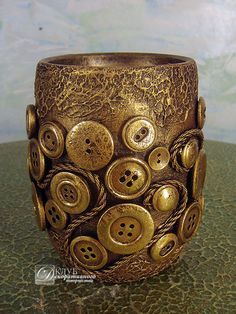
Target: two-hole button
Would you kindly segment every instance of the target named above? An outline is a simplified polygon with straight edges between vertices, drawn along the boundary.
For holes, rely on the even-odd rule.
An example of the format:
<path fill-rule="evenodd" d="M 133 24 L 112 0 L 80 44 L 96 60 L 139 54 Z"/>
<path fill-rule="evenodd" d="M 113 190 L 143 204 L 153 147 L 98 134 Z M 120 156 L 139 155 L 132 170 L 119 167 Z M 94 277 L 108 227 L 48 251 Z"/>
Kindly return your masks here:
<path fill-rule="evenodd" d="M 149 154 L 148 161 L 149 165 L 153 170 L 158 171 L 163 169 L 168 165 L 170 158 L 170 154 L 167 148 L 163 147 L 157 147 Z"/>
<path fill-rule="evenodd" d="M 153 260 L 159 262 L 165 261 L 167 259 L 171 258 L 175 252 L 177 247 L 178 241 L 178 240 L 177 236 L 173 233 L 168 233 L 163 236 L 155 243 L 152 246 L 150 250 L 150 254 Z"/>
<path fill-rule="evenodd" d="M 147 164 L 143 161 L 137 158 L 131 157 L 124 157 L 117 160 L 111 164 L 106 173 L 105 180 L 107 188 L 116 196 L 120 198 L 127 199 L 133 199 L 142 195 L 146 191 L 150 184 L 151 180 L 151 175 L 150 170 Z"/>
<path fill-rule="evenodd" d="M 134 151 L 140 152 L 144 151 L 153 145 L 154 142 L 156 138 L 156 128 L 154 124 L 151 120 L 146 117 L 139 116 L 137 117 L 131 118 L 125 125 L 122 131 L 122 138 L 125 145 L 130 149 Z"/>

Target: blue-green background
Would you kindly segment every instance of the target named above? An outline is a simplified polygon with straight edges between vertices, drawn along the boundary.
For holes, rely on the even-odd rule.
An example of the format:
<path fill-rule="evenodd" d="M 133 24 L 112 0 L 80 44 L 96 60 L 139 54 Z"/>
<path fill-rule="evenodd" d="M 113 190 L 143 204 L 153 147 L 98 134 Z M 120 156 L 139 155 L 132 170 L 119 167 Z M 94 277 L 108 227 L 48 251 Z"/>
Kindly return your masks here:
<path fill-rule="evenodd" d="M 36 62 L 43 57 L 67 53 L 111 51 L 142 51 L 167 53 L 191 56 L 198 62 L 200 80 L 199 93 L 205 97 L 207 103 L 207 122 L 205 128 L 206 138 L 236 143 L 236 1 L 230 0 L 104 0 L 0 0 L 0 142 L 12 141 L 25 138 L 25 105 L 34 102 L 33 86 Z"/>

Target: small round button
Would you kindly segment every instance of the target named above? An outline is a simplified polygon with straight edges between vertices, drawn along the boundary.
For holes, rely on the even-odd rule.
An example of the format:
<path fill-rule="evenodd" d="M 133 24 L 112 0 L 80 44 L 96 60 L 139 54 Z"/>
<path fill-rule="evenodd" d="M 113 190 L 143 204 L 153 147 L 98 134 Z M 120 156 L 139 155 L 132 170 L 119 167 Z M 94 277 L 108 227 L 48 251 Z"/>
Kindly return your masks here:
<path fill-rule="evenodd" d="M 36 217 L 37 223 L 39 227 L 40 230 L 45 230 L 46 226 L 45 214 L 43 202 L 41 193 L 40 192 L 36 187 L 34 183 L 32 183 L 32 199 L 34 206 L 34 210 Z"/>
<path fill-rule="evenodd" d="M 77 164 L 82 168 L 88 170 L 98 170 L 102 168 L 108 164 L 112 157 L 114 152 L 114 145 L 111 133 L 109 131 L 106 127 L 99 123 L 94 121 L 83 121 L 73 127 L 69 132 L 66 139 L 66 147 L 69 157 L 73 162 Z"/>
<path fill-rule="evenodd" d="M 121 254 L 130 254 L 136 252 L 140 250 L 152 239 L 154 232 L 154 223 L 152 218 L 150 214 L 147 210 L 140 206 L 136 204 L 118 204 L 108 209 L 101 217 L 98 223 L 97 228 L 98 237 L 101 243 L 109 250 L 116 253 Z"/>
<path fill-rule="evenodd" d="M 47 122 L 42 125 L 41 126 L 39 130 L 39 142 L 42 150 L 47 157 L 54 159 L 58 158 L 63 154 L 64 148 L 64 131 L 62 127 L 61 127 L 57 124 L 53 122 Z"/>
<path fill-rule="evenodd" d="M 170 154 L 167 148 L 163 147 L 157 147 L 151 152 L 148 158 L 148 162 L 150 167 L 154 170 L 156 171 L 164 169 L 168 164 L 170 159 Z"/>
<path fill-rule="evenodd" d="M 202 129 L 204 127 L 206 116 L 206 105 L 205 101 L 203 97 L 200 97 L 198 102 L 198 106 L 197 119 L 198 128 Z"/>
<path fill-rule="evenodd" d="M 154 193 L 152 203 L 153 201 L 153 206 L 156 210 L 165 211 L 163 212 L 169 211 L 173 211 L 177 207 L 179 200 L 179 193 L 175 186 L 169 185 L 165 185 L 161 187 Z"/>
<path fill-rule="evenodd" d="M 43 177 L 45 170 L 45 158 L 40 148 L 39 144 L 37 140 L 33 138 L 29 141 L 28 152 L 28 156 L 29 166 L 30 172 L 32 176 L 35 180 L 39 180 Z"/>
<path fill-rule="evenodd" d="M 35 107 L 35 106 L 31 104 L 27 106 L 26 111 L 26 130 L 28 138 L 30 139 L 35 135 L 37 126 L 37 117 Z"/>
<path fill-rule="evenodd" d="M 190 139 L 186 145 L 184 147 L 181 153 L 181 159 L 183 166 L 187 169 L 188 169 L 192 168 L 195 163 L 196 160 L 198 155 L 199 149 L 198 141 L 195 139 Z"/>
<path fill-rule="evenodd" d="M 53 177 L 50 184 L 50 191 L 52 197 L 60 207 L 60 208 L 69 213 L 73 214 L 77 214 L 82 212 L 87 209 L 90 201 L 90 192 L 86 182 L 80 177 L 72 173 L 66 172 L 60 172 Z"/>
<path fill-rule="evenodd" d="M 139 159 L 131 157 L 125 157 L 116 160 L 111 164 L 106 173 L 105 178 L 105 182 L 107 187 L 110 191 L 112 193 L 116 196 L 123 199 L 133 199 L 138 197 L 142 195 L 148 188 L 150 184 L 151 180 L 151 175 L 150 170 L 147 164 L 143 161 Z"/>
<path fill-rule="evenodd" d="M 153 260 L 156 261 L 160 262 L 170 258 L 172 256 L 176 249 L 177 248 L 178 240 L 177 236 L 173 233 L 168 233 L 163 236 L 154 244 L 152 246 L 150 250 L 150 254 Z"/>
<path fill-rule="evenodd" d="M 71 254 L 73 257 L 79 264 L 88 269 L 96 270 L 100 269 L 107 263 L 108 259 L 108 255 L 106 249 L 102 246 L 100 242 L 93 238 L 88 236 L 79 236 L 72 240 L 72 241 L 70 245 L 70 250 Z"/>
<path fill-rule="evenodd" d="M 196 232 L 199 226 L 201 220 L 202 212 L 200 206 L 198 202 L 194 202 L 189 206 L 181 217 L 179 221 L 178 228 L 178 236 L 181 241 L 184 242 L 188 241 Z"/>
<path fill-rule="evenodd" d="M 45 206 L 45 210 L 46 216 L 48 221 L 51 225 L 53 227 L 56 229 L 62 230 L 66 226 L 67 218 L 67 214 L 62 210 L 59 207 L 53 200 L 49 199 L 46 203 Z"/>
<path fill-rule="evenodd" d="M 198 156 L 193 169 L 192 188 L 192 192 L 193 198 L 198 199 L 202 194 L 203 189 L 205 180 L 206 172 L 207 161 L 205 151 L 202 149 L 201 149 Z"/>
<path fill-rule="evenodd" d="M 122 137 L 125 144 L 131 150 L 140 152 L 144 151 L 153 145 L 154 142 L 156 138 L 156 129 L 154 123 L 149 119 L 145 117 L 142 117 L 138 116 L 131 119 L 126 123 L 122 131 Z"/>

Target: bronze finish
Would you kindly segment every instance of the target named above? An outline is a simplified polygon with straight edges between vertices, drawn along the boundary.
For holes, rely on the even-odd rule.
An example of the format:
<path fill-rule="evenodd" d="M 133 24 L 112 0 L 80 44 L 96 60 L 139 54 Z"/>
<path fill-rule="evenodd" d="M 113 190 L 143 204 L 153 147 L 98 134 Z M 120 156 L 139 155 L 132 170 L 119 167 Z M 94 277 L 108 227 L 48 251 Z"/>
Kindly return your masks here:
<path fill-rule="evenodd" d="M 30 138 L 28 160 L 31 180 L 34 182 L 40 201 L 34 196 L 40 228 L 46 227 L 53 243 L 66 263 L 72 267 L 77 267 L 83 274 L 95 274 L 98 281 L 117 282 L 128 280 L 138 280 L 158 273 L 167 267 L 178 258 L 186 241 L 193 236 L 199 223 L 203 205 L 202 190 L 205 176 L 206 160 L 202 149 L 203 137 L 201 130 L 205 119 L 205 103 L 202 97 L 197 102 L 197 69 L 194 60 L 185 57 L 154 54 L 122 53 L 71 55 L 48 58 L 40 61 L 37 67 L 35 86 L 36 105 L 27 107 L 27 133 Z M 194 225 L 188 230 L 187 217 L 194 220 Z M 42 217 L 46 217 L 45 224 Z"/>

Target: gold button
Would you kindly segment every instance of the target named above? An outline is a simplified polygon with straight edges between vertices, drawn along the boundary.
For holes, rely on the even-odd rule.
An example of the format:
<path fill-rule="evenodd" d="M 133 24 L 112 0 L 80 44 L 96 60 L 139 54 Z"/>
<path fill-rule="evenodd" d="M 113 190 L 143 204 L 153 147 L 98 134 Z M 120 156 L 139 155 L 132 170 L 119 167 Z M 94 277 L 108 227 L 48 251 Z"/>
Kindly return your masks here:
<path fill-rule="evenodd" d="M 53 200 L 50 199 L 46 202 L 45 207 L 45 211 L 48 222 L 56 229 L 58 229 L 62 230 L 66 225 L 67 219 L 67 214 L 62 210 L 59 207 Z"/>
<path fill-rule="evenodd" d="M 122 132 L 122 137 L 125 144 L 131 150 L 140 152 L 144 151 L 153 145 L 154 142 L 156 138 L 156 129 L 152 121 L 145 117 L 135 117 L 131 119 L 130 119 L 125 125 Z"/>
<path fill-rule="evenodd" d="M 32 183 L 32 198 L 34 206 L 34 210 L 36 217 L 37 222 L 40 230 L 45 230 L 46 226 L 45 214 L 44 207 L 42 199 L 42 196 L 39 190 L 38 191 L 34 183 Z"/>
<path fill-rule="evenodd" d="M 156 171 L 164 169 L 168 164 L 170 159 L 170 154 L 167 148 L 163 147 L 157 147 L 151 152 L 148 158 L 148 162 L 150 167 L 154 170 Z"/>
<path fill-rule="evenodd" d="M 154 223 L 152 218 L 150 214 L 147 210 L 140 206 L 135 204 L 118 204 L 108 209 L 101 217 L 98 223 L 97 228 L 98 237 L 101 243 L 109 250 L 116 253 L 121 254 L 130 254 L 136 252 L 140 250 L 152 239 L 154 232 Z"/>
<path fill-rule="evenodd" d="M 194 202 L 189 206 L 181 217 L 179 221 L 178 228 L 178 236 L 181 241 L 184 242 L 188 241 L 196 232 L 199 226 L 201 219 L 202 214 L 200 206 L 198 202 Z"/>
<path fill-rule="evenodd" d="M 32 176 L 35 180 L 39 180 L 43 177 L 45 170 L 45 158 L 40 148 L 38 141 L 35 139 L 31 139 L 29 142 L 28 150 L 28 154 L 29 166 L 30 172 Z"/>
<path fill-rule="evenodd" d="M 28 105 L 26 109 L 26 129 L 28 138 L 30 139 L 35 135 L 37 126 L 37 117 L 36 113 L 35 106 L 31 104 L 32 105 Z"/>
<path fill-rule="evenodd" d="M 60 172 L 53 177 L 50 184 L 50 191 L 52 197 L 60 207 L 60 208 L 69 213 L 73 214 L 77 214 L 83 212 L 88 206 L 90 202 L 90 192 L 86 182 L 80 177 L 72 173 L 66 172 Z"/>
<path fill-rule="evenodd" d="M 198 202 L 201 208 L 201 212 L 203 213 L 205 209 L 205 200 L 204 196 L 201 195 L 198 199 Z"/>
<path fill-rule="evenodd" d="M 88 236 L 79 236 L 72 240 L 70 247 L 71 254 L 77 262 L 85 268 L 95 270 L 100 269 L 107 263 L 108 259 L 108 255 L 106 249 L 102 246 L 100 242 L 93 238 Z"/>
<path fill-rule="evenodd" d="M 102 168 L 108 164 L 112 157 L 114 152 L 114 145 L 113 141 L 112 136 L 107 128 L 101 124 L 94 121 L 83 121 L 73 127 L 69 132 L 66 139 L 66 147 L 69 157 L 73 162 L 77 164 L 82 168 L 88 170 L 98 170 Z"/>
<path fill-rule="evenodd" d="M 194 166 L 193 171 L 192 193 L 194 198 L 197 199 L 202 195 L 202 193 L 204 185 L 205 180 L 206 172 L 207 161 L 205 152 L 202 148 L 199 153 L 198 157 Z"/>
<path fill-rule="evenodd" d="M 206 105 L 205 101 L 203 97 L 200 97 L 198 102 L 198 106 L 197 119 L 198 128 L 202 129 L 204 127 L 206 116 Z"/>
<path fill-rule="evenodd" d="M 172 256 L 176 249 L 177 248 L 178 240 L 177 236 L 173 233 L 168 233 L 163 236 L 154 244 L 152 246 L 150 250 L 150 254 L 153 260 L 156 261 L 160 262 L 170 258 Z"/>
<path fill-rule="evenodd" d="M 123 199 L 133 199 L 138 197 L 142 195 L 148 188 L 150 184 L 151 180 L 151 175 L 150 170 L 147 164 L 143 161 L 139 159 L 131 157 L 125 157 L 117 160 L 112 163 L 108 169 L 105 178 L 106 185 L 110 192 L 116 196 Z"/>
<path fill-rule="evenodd" d="M 153 198 L 153 206 L 156 210 L 165 211 L 173 211 L 177 207 L 179 200 L 179 193 L 177 189 L 174 186 L 170 185 L 165 185 L 161 187 L 154 193 Z"/>
<path fill-rule="evenodd" d="M 189 169 L 193 167 L 197 158 L 199 150 L 198 142 L 196 139 L 192 139 L 188 141 L 188 142 L 184 147 L 181 153 L 181 159 L 183 166 L 187 169 Z"/>
<path fill-rule="evenodd" d="M 64 149 L 64 131 L 62 127 L 61 127 L 57 124 L 53 122 L 47 122 L 42 125 L 41 126 L 39 130 L 39 142 L 42 150 L 45 154 L 47 156 L 50 158 L 55 159 L 60 157 L 63 153 Z"/>

